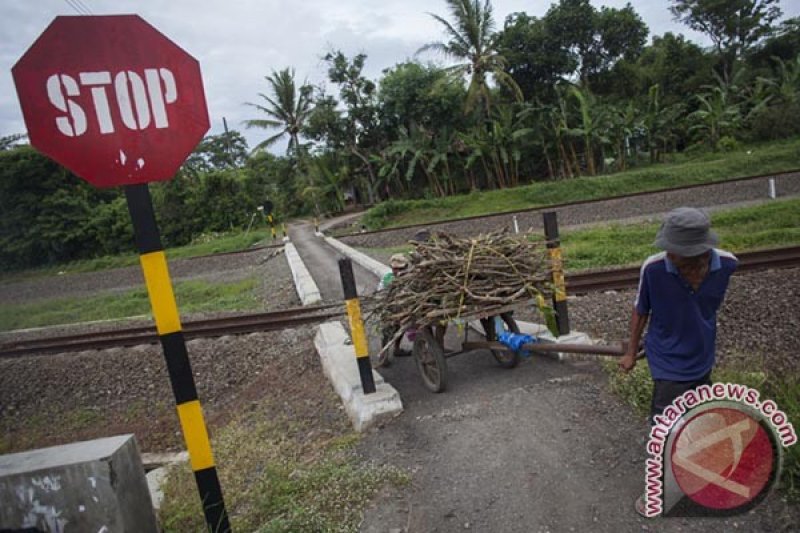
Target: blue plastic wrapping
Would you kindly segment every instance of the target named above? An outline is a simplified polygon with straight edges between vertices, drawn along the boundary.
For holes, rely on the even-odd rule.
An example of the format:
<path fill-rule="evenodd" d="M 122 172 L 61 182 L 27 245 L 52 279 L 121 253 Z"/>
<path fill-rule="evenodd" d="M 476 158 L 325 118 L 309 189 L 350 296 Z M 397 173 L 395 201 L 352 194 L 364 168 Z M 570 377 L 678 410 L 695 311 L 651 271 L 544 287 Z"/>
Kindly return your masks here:
<path fill-rule="evenodd" d="M 531 353 L 525 350 L 521 350 L 523 345 L 537 342 L 537 338 L 526 334 L 521 334 L 505 331 L 498 335 L 498 341 L 508 347 L 515 352 L 524 357 L 529 357 Z"/>

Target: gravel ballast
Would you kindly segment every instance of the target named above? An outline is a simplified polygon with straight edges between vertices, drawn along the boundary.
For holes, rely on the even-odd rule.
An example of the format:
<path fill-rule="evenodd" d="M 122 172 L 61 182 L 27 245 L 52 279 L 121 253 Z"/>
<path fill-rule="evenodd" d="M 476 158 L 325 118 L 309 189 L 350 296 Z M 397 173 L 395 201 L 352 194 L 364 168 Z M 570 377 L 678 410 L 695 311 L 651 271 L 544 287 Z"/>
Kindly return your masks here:
<path fill-rule="evenodd" d="M 743 359 L 763 360 L 765 368 L 777 373 L 789 372 L 797 375 L 800 371 L 800 358 L 797 353 L 797 333 L 800 329 L 800 314 L 797 309 L 797 303 L 800 296 L 800 267 L 739 274 L 732 277 L 726 298 L 718 314 L 717 349 L 718 363 L 737 362 Z M 571 329 L 587 333 L 594 339 L 615 344 L 629 337 L 629 322 L 636 294 L 634 289 L 591 294 L 579 297 L 570 298 L 568 302 Z M 514 315 L 519 319 L 535 322 L 542 322 L 537 312 L 521 310 Z"/>
<path fill-rule="evenodd" d="M 713 210 L 717 206 L 730 207 L 768 201 L 768 177 L 741 181 L 722 182 L 686 189 L 681 189 L 626 198 L 615 199 L 516 213 L 520 231 L 543 231 L 542 212 L 554 210 L 558 213 L 558 220 L 561 227 L 581 225 L 623 219 L 660 220 L 662 214 L 676 207 L 689 206 Z M 450 233 L 459 236 L 467 236 L 507 228 L 513 231 L 513 213 L 507 213 L 465 220 L 426 224 L 427 229 Z M 351 246 L 361 248 L 382 248 L 406 244 L 421 228 L 413 227 L 339 237 L 341 241 Z M 775 178 L 779 199 L 800 195 L 800 173 L 787 173 Z"/>
<path fill-rule="evenodd" d="M 134 432 L 143 451 L 161 451 L 181 449 L 183 445 L 163 353 L 159 344 L 129 348 L 43 356 L 32 356 L 0 360 L 0 427 L 3 437 L 3 452 L 51 445 L 127 432 Z M 245 413 L 251 401 L 269 402 L 273 409 L 289 418 L 344 418 L 322 372 L 312 343 L 313 329 L 305 328 L 189 341 L 187 345 L 199 396 L 211 428 L 220 426 L 232 415 Z"/>
<path fill-rule="evenodd" d="M 143 345 L 135 347 L 0 359 L 0 453 L 45 446 L 122 433 L 134 432 L 143 451 L 181 449 L 183 444 L 161 345 Z M 249 400 L 267 400 L 289 417 L 342 416 L 321 370 L 312 344 L 313 327 L 188 341 L 187 345 L 197 387 L 210 427 L 223 424 L 228 417 L 241 413 Z M 260 282 L 255 291 L 263 312 L 300 306 L 283 250 L 268 249 L 239 254 L 230 254 L 169 262 L 173 280 L 201 279 L 214 283 L 227 283 L 258 275 Z M 4 296 L 15 302 L 44 298 L 78 297 L 144 287 L 139 266 L 106 271 L 38 279 L 0 286 Z M 118 320 L 48 327 L 0 333 L 0 342 L 111 330 L 120 328 L 153 325 L 152 319 L 144 317 L 132 320 Z M 182 322 L 243 313 L 215 313 L 182 314 Z"/>

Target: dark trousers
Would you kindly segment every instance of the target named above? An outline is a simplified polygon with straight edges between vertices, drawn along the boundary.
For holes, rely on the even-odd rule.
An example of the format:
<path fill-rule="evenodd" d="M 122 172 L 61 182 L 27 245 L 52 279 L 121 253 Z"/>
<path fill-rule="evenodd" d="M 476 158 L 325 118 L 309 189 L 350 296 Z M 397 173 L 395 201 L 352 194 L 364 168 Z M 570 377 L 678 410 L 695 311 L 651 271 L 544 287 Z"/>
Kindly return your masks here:
<path fill-rule="evenodd" d="M 654 417 L 661 414 L 677 397 L 688 391 L 696 388 L 702 385 L 711 385 L 710 372 L 698 380 L 688 381 L 654 380 L 654 388 L 651 403 L 650 419 L 651 425 L 655 425 Z"/>

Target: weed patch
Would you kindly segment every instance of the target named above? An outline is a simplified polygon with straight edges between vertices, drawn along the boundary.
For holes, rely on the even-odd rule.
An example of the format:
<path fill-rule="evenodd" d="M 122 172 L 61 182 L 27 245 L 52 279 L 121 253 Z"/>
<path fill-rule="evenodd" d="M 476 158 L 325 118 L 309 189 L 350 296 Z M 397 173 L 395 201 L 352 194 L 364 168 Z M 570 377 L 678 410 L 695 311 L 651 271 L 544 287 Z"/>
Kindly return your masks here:
<path fill-rule="evenodd" d="M 316 531 L 357 531 L 366 502 L 385 485 L 401 486 L 409 482 L 409 476 L 396 468 L 360 463 L 352 449 L 360 437 L 352 433 L 334 436 L 320 434 L 308 440 L 308 428 L 303 424 L 270 423 L 234 421 L 219 432 L 213 443 L 217 465 L 233 529 L 242 531 L 281 532 Z M 161 510 L 162 523 L 166 532 L 203 531 L 205 526 L 193 476 L 188 466 L 172 471 L 164 488 L 165 500 Z"/>

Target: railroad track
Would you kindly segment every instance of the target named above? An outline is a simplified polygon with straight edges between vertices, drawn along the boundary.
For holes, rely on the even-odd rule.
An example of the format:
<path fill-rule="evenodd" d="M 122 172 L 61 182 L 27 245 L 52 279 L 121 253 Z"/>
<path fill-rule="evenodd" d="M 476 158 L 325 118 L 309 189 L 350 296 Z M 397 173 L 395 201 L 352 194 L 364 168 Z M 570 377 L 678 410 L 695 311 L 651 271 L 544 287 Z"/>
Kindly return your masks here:
<path fill-rule="evenodd" d="M 333 318 L 344 316 L 343 304 L 330 304 L 320 306 L 296 308 L 281 311 L 193 321 L 184 324 L 183 333 L 188 339 L 275 330 L 318 323 Z M 12 357 L 33 354 L 42 354 L 70 352 L 157 343 L 159 339 L 153 325 L 101 332 L 19 341 L 0 344 L 0 357 Z M 631 267 L 611 270 L 575 273 L 566 276 L 567 292 L 574 295 L 610 290 L 619 290 L 634 287 L 638 284 L 639 267 Z M 739 263 L 738 273 L 774 268 L 800 267 L 800 246 L 743 253 L 738 255 Z"/>
<path fill-rule="evenodd" d="M 345 233 L 336 235 L 337 238 L 353 237 L 419 228 L 431 229 L 438 225 L 497 217 L 506 217 L 533 212 L 552 211 L 568 207 L 579 206 L 588 206 L 592 204 L 597 204 L 611 200 L 632 199 L 650 195 L 702 188 L 703 187 L 720 185 L 721 186 L 740 182 L 770 178 L 787 178 L 798 173 L 800 169 L 792 169 L 787 171 L 750 176 L 685 185 L 677 187 L 667 187 L 629 193 L 593 199 L 581 200 L 545 205 L 529 208 L 482 214 L 456 218 L 437 220 L 373 230 Z"/>
<path fill-rule="evenodd" d="M 639 266 L 626 268 L 603 271 L 584 272 L 566 275 L 567 294 L 578 295 L 607 290 L 617 290 L 637 287 L 639 275 Z M 739 264 L 736 273 L 776 268 L 782 268 L 800 266 L 800 246 L 796 246 L 751 252 L 738 254 Z"/>
<path fill-rule="evenodd" d="M 281 311 L 193 321 L 186 322 L 183 326 L 183 335 L 188 339 L 275 330 L 317 323 L 344 315 L 344 307 L 341 303 L 311 307 L 295 308 Z M 159 338 L 154 326 L 144 326 L 106 331 L 11 342 L 0 344 L 0 357 L 12 357 L 33 354 L 44 354 L 70 352 L 159 343 Z"/>

